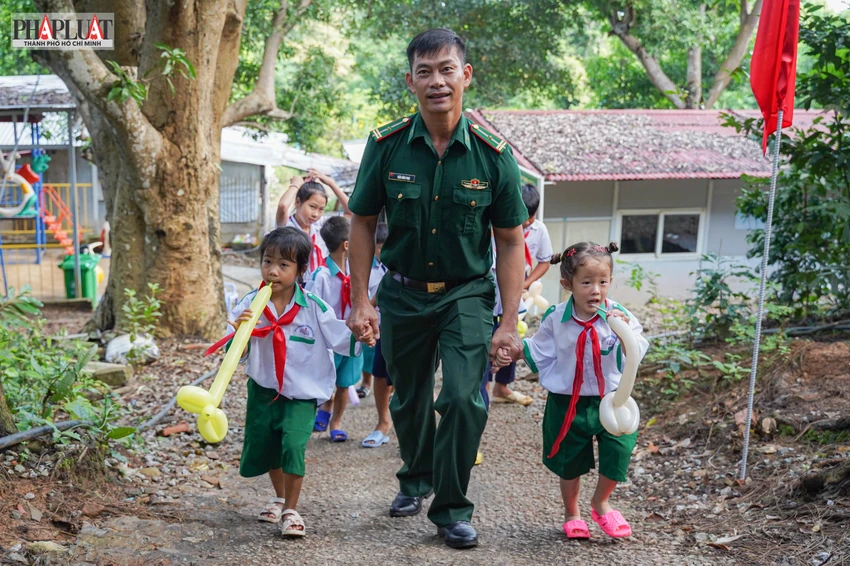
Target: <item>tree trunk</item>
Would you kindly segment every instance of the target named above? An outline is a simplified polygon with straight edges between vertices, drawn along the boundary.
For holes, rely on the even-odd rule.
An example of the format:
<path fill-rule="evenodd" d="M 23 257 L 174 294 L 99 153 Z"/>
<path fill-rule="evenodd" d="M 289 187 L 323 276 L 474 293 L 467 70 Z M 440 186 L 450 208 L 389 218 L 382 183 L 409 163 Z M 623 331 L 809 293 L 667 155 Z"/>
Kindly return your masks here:
<path fill-rule="evenodd" d="M 757 0 L 751 12 L 747 13 L 747 2 L 741 2 L 741 25 L 735 42 L 729 52 L 725 61 L 715 75 L 712 85 L 706 98 L 705 108 L 712 108 L 732 80 L 732 75 L 740 66 L 749 49 L 750 40 L 759 20 L 763 0 Z"/>
<path fill-rule="evenodd" d="M 110 101 L 106 98 L 116 78 L 92 51 L 45 52 L 46 63 L 68 84 L 93 140 L 94 159 L 102 179 L 107 218 L 111 226 L 112 261 L 107 291 L 90 324 L 104 330 L 121 324 L 125 289 L 133 289 L 141 296 L 147 294 L 147 283 L 157 283 L 161 288 L 160 335 L 198 335 L 210 338 L 220 335 L 224 321 L 223 285 L 221 267 L 218 191 L 221 118 L 227 104 L 238 59 L 240 35 L 246 0 L 208 0 L 198 3 L 136 2 L 137 9 L 124 10 L 145 20 L 138 53 L 124 53 L 122 57 L 138 59 L 137 77 L 149 77 L 148 96 L 140 108 L 134 100 Z M 195 68 L 198 77 L 191 81 L 175 73 L 170 77 L 177 92 L 173 93 L 160 72 L 161 52 L 156 43 L 182 49 Z M 69 0 L 36 0 L 40 7 L 61 13 L 74 10 Z M 137 22 L 126 29 L 140 29 Z"/>
<path fill-rule="evenodd" d="M 18 432 L 5 397 L 2 385 L 0 381 L 0 438 Z"/>
<path fill-rule="evenodd" d="M 691 109 L 699 109 L 702 97 L 702 63 L 701 58 L 702 54 L 700 46 L 695 46 L 688 49 L 687 70 L 687 95 L 685 101 L 686 108 Z"/>

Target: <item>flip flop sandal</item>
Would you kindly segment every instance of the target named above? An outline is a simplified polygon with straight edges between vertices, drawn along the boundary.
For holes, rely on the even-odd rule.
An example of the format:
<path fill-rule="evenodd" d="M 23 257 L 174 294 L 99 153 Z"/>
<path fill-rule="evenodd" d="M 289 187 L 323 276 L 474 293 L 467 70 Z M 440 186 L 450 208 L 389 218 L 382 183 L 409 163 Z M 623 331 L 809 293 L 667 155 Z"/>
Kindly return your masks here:
<path fill-rule="evenodd" d="M 590 535 L 587 523 L 583 520 L 577 519 L 575 520 L 570 520 L 563 524 L 563 530 L 568 539 L 589 539 Z"/>
<path fill-rule="evenodd" d="M 632 534 L 631 528 L 619 511 L 613 510 L 601 516 L 594 510 L 592 510 L 592 518 L 599 526 L 605 534 L 613 538 L 625 538 Z"/>
<path fill-rule="evenodd" d="M 285 499 L 275 497 L 270 499 L 267 506 L 258 514 L 257 519 L 260 521 L 272 523 L 276 523 L 280 522 L 283 513 L 283 509 L 278 503 L 285 506 Z"/>
<path fill-rule="evenodd" d="M 331 415 L 329 412 L 321 409 L 317 411 L 314 427 L 314 431 L 322 432 L 326 431 L 328 426 Z"/>
<path fill-rule="evenodd" d="M 502 404 L 518 404 L 522 406 L 528 406 L 533 402 L 533 398 L 515 391 L 511 391 L 510 395 L 506 397 L 491 396 L 493 403 Z"/>
<path fill-rule="evenodd" d="M 343 430 L 336 429 L 330 431 L 330 442 L 344 442 L 348 440 L 348 434 Z"/>
<path fill-rule="evenodd" d="M 303 519 L 298 512 L 292 509 L 287 509 L 282 512 L 282 518 L 281 531 L 282 535 L 289 537 L 301 537 L 305 536 L 306 527 Z"/>
<path fill-rule="evenodd" d="M 382 433 L 378 430 L 376 430 L 371 433 L 362 441 L 361 446 L 364 448 L 376 448 L 382 446 L 390 441 L 390 437 Z"/>
<path fill-rule="evenodd" d="M 371 394 L 371 390 L 369 387 L 361 386 L 356 389 L 356 392 L 359 398 L 362 399 L 367 397 Z"/>

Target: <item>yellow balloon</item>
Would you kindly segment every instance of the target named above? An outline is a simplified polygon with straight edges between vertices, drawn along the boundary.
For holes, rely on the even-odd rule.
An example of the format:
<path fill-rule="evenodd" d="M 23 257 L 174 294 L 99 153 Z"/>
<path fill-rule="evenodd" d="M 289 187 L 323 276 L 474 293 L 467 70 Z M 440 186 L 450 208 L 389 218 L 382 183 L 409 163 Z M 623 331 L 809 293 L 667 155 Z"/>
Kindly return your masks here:
<path fill-rule="evenodd" d="M 211 443 L 218 443 L 227 435 L 228 425 L 226 415 L 218 406 L 237 366 L 242 353 L 250 338 L 251 333 L 271 296 L 271 286 L 266 286 L 258 291 L 250 306 L 253 316 L 246 322 L 241 324 L 234 337 L 209 392 L 197 386 L 184 386 L 178 391 L 177 402 L 184 410 L 198 414 L 198 430 L 204 439 Z"/>
<path fill-rule="evenodd" d="M 518 323 L 517 328 L 520 339 L 523 339 L 526 334 L 528 330 L 528 324 L 521 320 Z"/>

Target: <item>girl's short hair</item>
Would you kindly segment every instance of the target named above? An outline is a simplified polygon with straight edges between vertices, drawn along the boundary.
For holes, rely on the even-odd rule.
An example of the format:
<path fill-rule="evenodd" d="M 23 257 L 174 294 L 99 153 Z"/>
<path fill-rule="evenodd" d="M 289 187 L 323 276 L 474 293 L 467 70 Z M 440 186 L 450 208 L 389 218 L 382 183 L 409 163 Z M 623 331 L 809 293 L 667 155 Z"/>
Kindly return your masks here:
<path fill-rule="evenodd" d="M 265 235 L 260 246 L 260 254 L 261 262 L 267 251 L 277 251 L 282 257 L 295 262 L 299 274 L 298 283 L 303 285 L 303 275 L 306 271 L 312 249 L 312 242 L 302 230 L 292 227 L 284 227 L 274 229 Z"/>
<path fill-rule="evenodd" d="M 314 194 L 318 194 L 324 197 L 327 203 L 328 197 L 323 185 L 317 181 L 307 181 L 301 185 L 297 193 L 296 198 L 300 203 L 303 203 L 310 199 Z"/>
<path fill-rule="evenodd" d="M 611 263 L 611 270 L 613 273 L 613 259 L 612 254 L 618 251 L 619 247 L 617 243 L 612 241 L 606 246 L 602 246 L 590 241 L 584 241 L 570 246 L 561 253 L 555 253 L 549 262 L 552 264 L 560 264 L 561 278 L 566 280 L 571 281 L 580 267 L 586 264 L 588 257 L 608 257 Z"/>

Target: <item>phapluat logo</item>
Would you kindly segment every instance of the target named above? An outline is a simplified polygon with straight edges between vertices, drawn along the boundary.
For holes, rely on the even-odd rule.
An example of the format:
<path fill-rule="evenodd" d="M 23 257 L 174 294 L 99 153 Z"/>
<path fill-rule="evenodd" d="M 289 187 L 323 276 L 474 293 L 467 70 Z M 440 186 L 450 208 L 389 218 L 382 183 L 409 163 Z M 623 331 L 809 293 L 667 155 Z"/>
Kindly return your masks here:
<path fill-rule="evenodd" d="M 112 50 L 114 46 L 114 38 L 115 28 L 113 13 L 50 13 L 44 14 L 28 13 L 26 14 L 14 14 L 12 18 L 12 47 L 18 49 L 63 50 L 88 48 L 98 50 Z"/>

